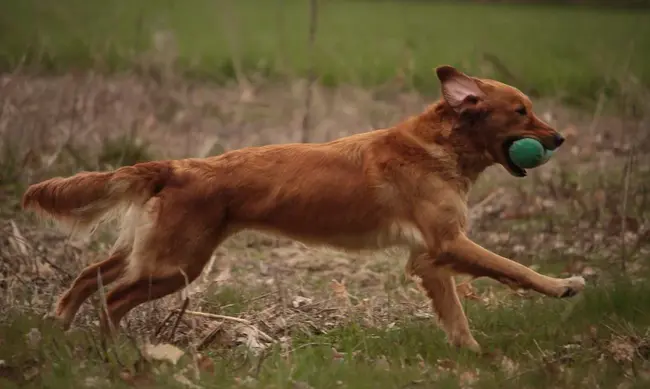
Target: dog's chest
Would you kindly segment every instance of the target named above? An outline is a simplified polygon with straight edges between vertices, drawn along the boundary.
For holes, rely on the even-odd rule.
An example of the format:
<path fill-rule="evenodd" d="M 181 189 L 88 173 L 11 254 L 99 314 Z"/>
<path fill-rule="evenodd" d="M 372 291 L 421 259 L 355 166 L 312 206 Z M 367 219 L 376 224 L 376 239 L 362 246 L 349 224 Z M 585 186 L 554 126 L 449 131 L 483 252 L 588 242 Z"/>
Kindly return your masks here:
<path fill-rule="evenodd" d="M 409 222 L 395 220 L 384 224 L 374 229 L 358 234 L 342 234 L 334 236 L 330 236 L 327 240 L 326 244 L 348 250 L 370 250 L 385 249 L 393 247 L 399 247 L 414 248 L 427 247 L 422 233 L 415 225 Z"/>

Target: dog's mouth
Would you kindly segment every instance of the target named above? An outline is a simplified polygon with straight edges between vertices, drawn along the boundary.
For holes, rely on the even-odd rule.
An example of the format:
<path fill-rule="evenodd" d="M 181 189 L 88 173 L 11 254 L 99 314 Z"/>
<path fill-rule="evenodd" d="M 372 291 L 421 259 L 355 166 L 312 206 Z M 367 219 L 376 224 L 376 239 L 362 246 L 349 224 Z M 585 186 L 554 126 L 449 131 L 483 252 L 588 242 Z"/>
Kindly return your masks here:
<path fill-rule="evenodd" d="M 503 142 L 502 147 L 502 154 L 504 158 L 505 162 L 505 167 L 513 176 L 518 177 L 526 177 L 527 175 L 526 170 L 518 166 L 511 160 L 510 156 L 509 149 L 512 144 L 518 140 L 522 139 L 524 137 L 510 137 Z"/>

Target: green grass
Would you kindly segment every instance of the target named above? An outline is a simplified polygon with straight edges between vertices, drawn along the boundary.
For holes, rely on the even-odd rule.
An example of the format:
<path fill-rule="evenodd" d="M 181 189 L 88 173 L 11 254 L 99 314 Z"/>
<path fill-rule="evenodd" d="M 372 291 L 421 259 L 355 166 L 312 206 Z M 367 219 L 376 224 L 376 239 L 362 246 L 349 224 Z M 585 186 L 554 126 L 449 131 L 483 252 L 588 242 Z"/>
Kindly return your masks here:
<path fill-rule="evenodd" d="M 650 284 L 621 280 L 612 286 L 590 287 L 580 296 L 566 301 L 539 297 L 513 302 L 497 309 L 468 303 L 468 313 L 477 339 L 492 356 L 480 356 L 448 347 L 440 330 L 430 321 L 405 318 L 392 328 L 365 328 L 357 324 L 349 324 L 321 335 L 294 336 L 289 354 L 277 347 L 261 357 L 251 355 L 240 349 L 208 349 L 203 352 L 215 363 L 212 372 L 204 371 L 198 382 L 204 388 L 235 387 L 248 376 L 251 381 L 248 387 L 291 388 L 294 381 L 306 383 L 315 388 L 423 388 L 460 388 L 459 378 L 466 372 L 476 378 L 473 388 L 571 388 L 599 383 L 601 387 L 615 387 L 625 382 L 633 388 L 645 387 L 650 353 Z M 64 335 L 41 319 L 17 312 L 5 318 L 0 328 L 0 385 L 4 388 L 63 388 L 74 387 L 90 380 L 100 387 L 128 387 L 119 375 L 127 371 L 157 383 L 155 387 L 168 388 L 182 387 L 171 377 L 191 361 L 185 356 L 173 370 L 157 364 L 138 363 L 138 354 L 131 341 L 123 341 L 105 362 L 91 332 L 80 330 Z M 617 339 L 623 339 L 635 349 L 631 361 L 617 361 L 610 344 Z M 29 346 L 27 333 L 33 328 L 39 329 L 42 338 L 37 345 Z M 508 374 L 500 356 L 506 356 L 514 370 Z M 452 368 L 452 372 L 445 372 L 443 367 Z"/>
<path fill-rule="evenodd" d="M 406 71 L 407 86 L 438 92 L 431 68 L 443 63 L 461 66 L 466 71 L 487 76 L 506 77 L 485 66 L 484 53 L 493 54 L 515 74 L 522 89 L 552 96 L 561 95 L 576 103 L 593 102 L 602 90 L 614 96 L 621 91 L 610 79 L 624 79 L 628 72 L 647 86 L 650 82 L 650 11 L 560 6 L 453 4 L 446 2 L 421 2 L 321 0 L 314 58 L 317 73 L 324 84 L 351 83 L 373 86 L 393 79 L 401 68 Z M 246 71 L 272 75 L 307 74 L 310 62 L 307 41 L 309 2 L 293 0 L 167 0 L 163 1 L 143 0 L 62 0 L 55 2 L 23 0 L 4 3 L 0 16 L 0 66 L 11 70 L 23 60 L 44 69 L 57 71 L 93 67 L 109 70 L 131 69 L 138 54 L 150 47 L 154 30 L 169 29 L 175 33 L 179 49 L 178 66 L 188 75 L 223 81 L 233 77 L 234 71 L 230 58 L 233 52 L 227 33 L 232 36 Z"/>

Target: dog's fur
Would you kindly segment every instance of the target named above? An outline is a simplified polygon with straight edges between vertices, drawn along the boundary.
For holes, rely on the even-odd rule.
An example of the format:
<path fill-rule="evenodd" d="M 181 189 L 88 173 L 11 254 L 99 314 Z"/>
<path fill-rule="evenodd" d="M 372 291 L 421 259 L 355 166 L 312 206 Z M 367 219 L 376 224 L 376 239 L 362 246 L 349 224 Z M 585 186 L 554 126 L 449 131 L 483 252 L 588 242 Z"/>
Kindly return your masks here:
<path fill-rule="evenodd" d="M 123 220 L 119 237 L 108 259 L 85 268 L 58 302 L 55 314 L 67 329 L 82 303 L 98 289 L 98 272 L 104 285 L 115 283 L 106 297 L 106 310 L 100 322 L 103 330 L 115 329 L 123 317 L 137 305 L 176 292 L 198 277 L 216 247 L 232 234 L 245 229 L 269 231 L 312 244 L 322 244 L 350 250 L 406 246 L 411 253 L 405 270 L 420 280 L 452 344 L 479 350 L 457 295 L 453 275 L 457 273 L 490 277 L 503 283 L 557 297 L 573 296 L 585 287 L 582 277 L 562 279 L 548 277 L 485 249 L 470 240 L 465 234 L 468 190 L 482 171 L 493 164 L 501 164 L 514 176 L 525 176 L 525 171 L 511 164 L 506 148 L 515 138 L 534 137 L 551 150 L 562 144 L 562 137 L 533 114 L 530 100 L 519 90 L 496 81 L 470 77 L 447 65 L 435 69 L 443 91 L 441 99 L 419 115 L 390 128 L 371 131 L 320 144 L 290 144 L 243 148 L 210 158 L 146 162 L 108 172 L 83 172 L 69 178 L 54 178 L 31 186 L 23 196 L 23 207 L 40 211 L 78 228 L 92 228 L 112 214 Z"/>

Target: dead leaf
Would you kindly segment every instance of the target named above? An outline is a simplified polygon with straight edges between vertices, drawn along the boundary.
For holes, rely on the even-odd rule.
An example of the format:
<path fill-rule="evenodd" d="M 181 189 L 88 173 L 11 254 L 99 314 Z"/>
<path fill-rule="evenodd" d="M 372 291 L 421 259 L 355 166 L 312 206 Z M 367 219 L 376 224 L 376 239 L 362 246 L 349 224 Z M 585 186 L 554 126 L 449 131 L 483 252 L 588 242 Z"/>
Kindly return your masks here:
<path fill-rule="evenodd" d="M 631 342 L 628 338 L 622 337 L 616 337 L 615 339 L 611 340 L 607 346 L 607 349 L 616 362 L 622 363 L 627 362 L 633 361 L 636 351 L 636 347 Z"/>
<path fill-rule="evenodd" d="M 250 376 L 246 376 L 246 377 L 242 379 L 238 377 L 235 377 L 235 381 L 238 385 L 239 386 L 250 387 L 256 384 L 257 381 L 252 377 Z"/>
<path fill-rule="evenodd" d="M 179 373 L 178 373 L 173 376 L 176 381 L 181 384 L 187 387 L 194 389 L 200 389 L 201 387 L 193 382 L 183 375 Z"/>
<path fill-rule="evenodd" d="M 464 372 L 460 374 L 459 379 L 461 388 L 465 389 L 466 388 L 470 388 L 472 385 L 478 381 L 478 370 L 474 371 L 464 371 Z"/>
<path fill-rule="evenodd" d="M 292 301 L 292 306 L 295 308 L 310 304 L 314 301 L 310 298 L 308 298 L 301 296 L 295 296 Z"/>
<path fill-rule="evenodd" d="M 630 232 L 637 233 L 640 228 L 640 223 L 638 219 L 633 217 L 627 216 L 624 218 L 618 215 L 612 217 L 608 225 L 607 230 L 610 234 L 620 233 L 624 226 L 626 232 Z"/>
<path fill-rule="evenodd" d="M 518 364 L 511 359 L 506 356 L 503 356 L 500 361 L 501 368 L 506 374 L 509 377 L 515 374 L 518 369 Z"/>
<path fill-rule="evenodd" d="M 93 388 L 99 386 L 106 386 L 110 385 L 110 381 L 105 378 L 99 377 L 86 377 L 84 380 L 84 386 L 88 388 Z"/>
<path fill-rule="evenodd" d="M 437 361 L 437 366 L 439 370 L 446 371 L 452 371 L 456 369 L 458 364 L 454 361 L 450 359 L 442 359 Z"/>
<path fill-rule="evenodd" d="M 150 344 L 145 344 L 142 350 L 144 356 L 150 359 L 167 361 L 175 365 L 178 361 L 184 354 L 182 350 L 177 347 L 170 344 L 158 344 L 154 345 Z"/>
<path fill-rule="evenodd" d="M 345 358 L 345 354 L 337 351 L 333 346 L 332 348 L 332 359 L 338 361 L 342 362 Z"/>
<path fill-rule="evenodd" d="M 295 381 L 293 382 L 292 383 L 292 388 L 295 389 L 312 389 L 314 388 L 307 383 L 302 381 Z"/>
<path fill-rule="evenodd" d="M 134 374 L 127 370 L 124 370 L 119 373 L 119 377 L 127 384 L 137 388 L 147 387 L 153 384 L 154 380 L 150 375 L 146 373 Z"/>
<path fill-rule="evenodd" d="M 29 381 L 36 377 L 39 373 L 39 369 L 35 366 L 31 366 L 23 370 L 23 377 L 25 381 Z"/>
<path fill-rule="evenodd" d="M 247 348 L 248 348 L 255 353 L 259 353 L 267 347 L 265 343 L 262 341 L 263 335 L 255 328 L 251 326 L 240 326 L 237 331 L 245 336 L 239 337 L 238 340 L 245 344 Z"/>
<path fill-rule="evenodd" d="M 595 276 L 597 273 L 595 269 L 591 267 L 587 266 L 582 270 L 582 274 L 584 277 L 588 277 Z"/>
<path fill-rule="evenodd" d="M 199 369 L 200 370 L 206 372 L 214 373 L 215 370 L 214 361 L 210 358 L 204 355 L 198 353 L 197 358 L 197 365 Z"/>
<path fill-rule="evenodd" d="M 28 250 L 26 242 L 27 242 L 21 232 L 18 228 L 15 222 L 12 219 L 10 222 L 12 230 L 12 234 L 8 236 L 9 244 L 13 247 L 15 251 L 24 256 L 28 256 Z"/>
<path fill-rule="evenodd" d="M 347 305 L 351 304 L 350 303 L 350 297 L 346 287 L 344 284 L 334 279 L 333 279 L 330 284 L 330 288 L 331 288 L 334 294 L 335 298 Z"/>
<path fill-rule="evenodd" d="M 231 279 L 231 270 L 230 266 L 228 266 L 219 273 L 215 279 L 216 284 L 217 283 L 224 283 Z"/>

